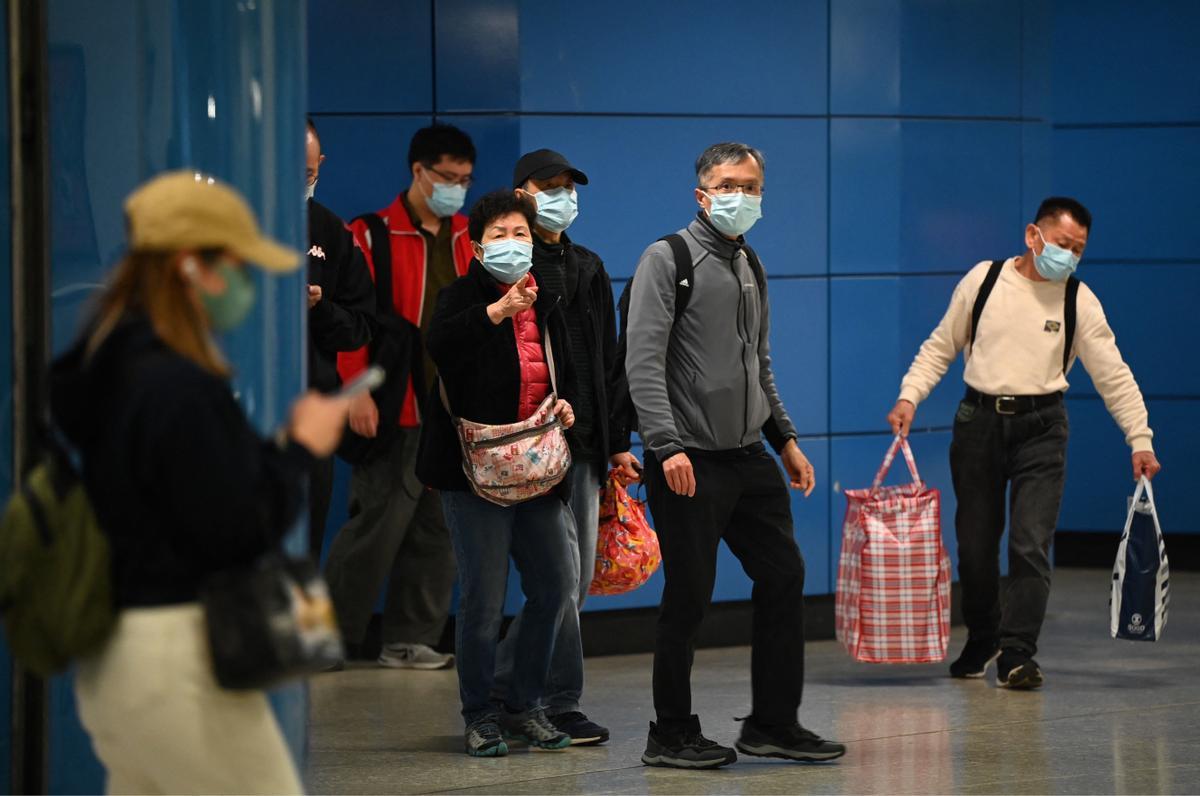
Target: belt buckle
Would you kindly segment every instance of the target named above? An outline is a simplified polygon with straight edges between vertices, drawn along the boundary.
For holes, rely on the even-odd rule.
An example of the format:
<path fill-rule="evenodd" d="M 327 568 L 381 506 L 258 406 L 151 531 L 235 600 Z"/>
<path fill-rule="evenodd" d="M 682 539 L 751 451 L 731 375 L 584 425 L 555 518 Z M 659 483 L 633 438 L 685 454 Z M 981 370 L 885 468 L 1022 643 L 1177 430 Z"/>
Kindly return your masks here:
<path fill-rule="evenodd" d="M 1002 415 L 1016 415 L 1016 396 L 997 396 L 995 400 L 995 413 Z M 1007 409 L 1004 408 L 1006 401 L 1009 408 Z"/>

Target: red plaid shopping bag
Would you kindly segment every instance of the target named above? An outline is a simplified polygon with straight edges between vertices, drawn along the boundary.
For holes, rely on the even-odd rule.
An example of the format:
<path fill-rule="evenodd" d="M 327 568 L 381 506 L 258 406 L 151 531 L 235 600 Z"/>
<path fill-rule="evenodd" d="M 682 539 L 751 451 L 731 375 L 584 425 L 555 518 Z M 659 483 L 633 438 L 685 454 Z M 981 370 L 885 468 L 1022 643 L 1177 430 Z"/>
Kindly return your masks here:
<path fill-rule="evenodd" d="M 943 661 L 949 642 L 951 570 L 940 533 L 940 492 L 921 481 L 908 441 L 898 434 L 889 449 L 870 489 L 847 490 L 847 512 L 845 517 L 836 596 L 836 636 L 855 660 L 882 663 L 917 663 Z M 902 486 L 881 487 L 898 449 L 903 451 L 913 482 Z"/>

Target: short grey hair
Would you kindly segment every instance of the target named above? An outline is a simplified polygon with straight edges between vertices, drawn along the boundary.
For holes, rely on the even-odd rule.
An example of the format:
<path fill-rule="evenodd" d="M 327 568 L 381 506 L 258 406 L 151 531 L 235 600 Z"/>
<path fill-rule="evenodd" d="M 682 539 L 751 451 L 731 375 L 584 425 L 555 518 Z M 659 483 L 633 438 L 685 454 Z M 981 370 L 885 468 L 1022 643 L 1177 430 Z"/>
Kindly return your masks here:
<path fill-rule="evenodd" d="M 752 157 L 757 163 L 761 171 L 765 174 L 765 158 L 758 149 L 739 142 L 724 142 L 710 146 L 698 157 L 695 166 L 698 185 L 703 187 L 705 179 L 714 167 L 718 165 L 741 162 L 747 157 Z"/>

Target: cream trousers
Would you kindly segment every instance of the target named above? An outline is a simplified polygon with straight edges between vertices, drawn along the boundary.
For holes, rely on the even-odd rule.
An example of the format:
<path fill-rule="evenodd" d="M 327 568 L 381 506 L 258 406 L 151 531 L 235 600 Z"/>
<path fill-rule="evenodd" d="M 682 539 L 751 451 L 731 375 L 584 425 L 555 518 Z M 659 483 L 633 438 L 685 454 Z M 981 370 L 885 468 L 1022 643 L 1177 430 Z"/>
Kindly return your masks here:
<path fill-rule="evenodd" d="M 112 637 L 98 655 L 80 662 L 75 680 L 80 717 L 108 774 L 107 790 L 115 794 L 188 793 L 237 794 L 291 794 L 303 792 L 298 774 L 265 695 L 258 691 L 229 691 L 221 689 L 214 680 L 201 606 L 185 605 L 122 610 Z"/>

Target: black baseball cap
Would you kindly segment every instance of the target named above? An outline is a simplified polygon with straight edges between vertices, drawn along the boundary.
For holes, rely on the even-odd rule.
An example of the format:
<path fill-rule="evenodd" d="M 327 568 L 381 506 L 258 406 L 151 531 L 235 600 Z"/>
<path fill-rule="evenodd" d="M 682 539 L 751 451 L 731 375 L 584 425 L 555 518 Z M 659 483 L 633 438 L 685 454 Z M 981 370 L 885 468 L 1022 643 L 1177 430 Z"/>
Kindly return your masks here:
<path fill-rule="evenodd" d="M 514 189 L 520 187 L 529 179 L 542 180 L 554 177 L 565 172 L 569 173 L 575 182 L 582 185 L 588 184 L 588 178 L 583 172 L 576 168 L 561 154 L 549 149 L 539 149 L 524 155 L 519 159 L 514 169 L 513 182 Z"/>

